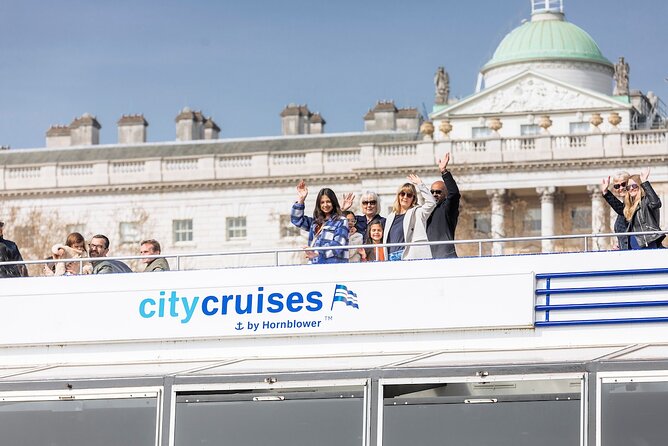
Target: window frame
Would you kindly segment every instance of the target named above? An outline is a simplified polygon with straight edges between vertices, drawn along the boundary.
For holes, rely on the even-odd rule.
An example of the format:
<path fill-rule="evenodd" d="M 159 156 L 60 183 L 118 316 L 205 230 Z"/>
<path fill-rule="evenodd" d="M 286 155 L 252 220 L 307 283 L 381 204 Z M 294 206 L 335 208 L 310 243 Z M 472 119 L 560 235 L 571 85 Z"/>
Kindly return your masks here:
<path fill-rule="evenodd" d="M 190 243 L 194 241 L 194 222 L 192 218 L 188 219 L 172 219 L 172 240 L 174 244 Z M 181 225 L 187 223 L 185 222 L 189 222 L 189 228 L 177 228 L 177 225 Z M 184 235 L 182 234 L 188 235 L 189 233 L 189 238 L 185 239 L 179 239 Z"/>

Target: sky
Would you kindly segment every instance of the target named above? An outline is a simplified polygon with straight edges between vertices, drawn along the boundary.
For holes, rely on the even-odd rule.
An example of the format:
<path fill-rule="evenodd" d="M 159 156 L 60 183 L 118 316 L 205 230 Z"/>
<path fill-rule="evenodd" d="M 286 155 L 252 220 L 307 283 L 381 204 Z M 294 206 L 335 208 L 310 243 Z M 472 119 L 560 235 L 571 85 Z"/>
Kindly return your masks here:
<path fill-rule="evenodd" d="M 433 76 L 439 66 L 445 66 L 450 76 L 450 96 L 465 97 L 474 92 L 478 71 L 490 58 L 503 37 L 530 16 L 531 0 L 312 0 L 307 2 L 291 0 L 122 0 L 106 1 L 74 0 L 0 0 L 0 144 L 14 149 L 45 147 L 45 132 L 53 124 L 67 124 L 88 111 L 101 123 L 100 143 L 117 143 L 117 122 L 123 114 L 143 114 L 148 122 L 148 142 L 175 141 L 175 117 L 186 106 L 212 117 L 221 129 L 221 139 L 281 135 L 280 113 L 288 103 L 307 104 L 311 112 L 320 112 L 326 121 L 325 133 L 363 131 L 363 115 L 380 100 L 394 100 L 397 106 L 431 111 L 434 95 Z M 563 0 L 566 19 L 588 32 L 613 64 L 622 55 L 630 65 L 630 88 L 653 92 L 668 104 L 668 0 Z"/>

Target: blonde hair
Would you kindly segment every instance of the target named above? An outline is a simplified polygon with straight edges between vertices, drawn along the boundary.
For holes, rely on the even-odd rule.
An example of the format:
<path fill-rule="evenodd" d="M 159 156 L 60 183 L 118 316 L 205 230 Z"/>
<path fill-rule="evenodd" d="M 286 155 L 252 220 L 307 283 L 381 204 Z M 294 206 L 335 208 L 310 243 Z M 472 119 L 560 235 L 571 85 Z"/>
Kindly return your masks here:
<path fill-rule="evenodd" d="M 642 199 L 645 195 L 645 192 L 641 185 L 642 181 L 639 175 L 636 174 L 629 176 L 628 180 L 632 180 L 638 185 L 639 189 L 639 193 L 633 199 L 630 193 L 627 193 L 624 197 L 624 215 L 627 221 L 631 221 L 632 218 L 640 203 Z M 628 188 L 628 182 L 627 185 Z"/>
<path fill-rule="evenodd" d="M 399 197 L 400 192 L 409 192 L 413 194 L 413 201 L 410 207 L 412 208 L 417 205 L 418 196 L 417 195 L 417 191 L 415 187 L 412 183 L 404 183 L 398 190 L 394 201 L 392 209 L 395 214 L 400 214 L 402 209 L 401 208 Z"/>
<path fill-rule="evenodd" d="M 621 172 L 617 172 L 613 178 L 613 180 L 616 180 L 627 181 L 630 176 L 631 176 L 628 172 L 624 171 L 619 171 Z"/>

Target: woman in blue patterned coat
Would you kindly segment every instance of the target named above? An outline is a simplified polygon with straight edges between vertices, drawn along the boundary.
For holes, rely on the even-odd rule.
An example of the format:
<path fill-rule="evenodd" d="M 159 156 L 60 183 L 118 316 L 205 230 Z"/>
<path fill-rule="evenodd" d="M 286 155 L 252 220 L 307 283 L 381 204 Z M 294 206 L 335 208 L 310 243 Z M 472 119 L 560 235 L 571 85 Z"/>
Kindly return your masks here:
<path fill-rule="evenodd" d="M 305 251 L 310 263 L 335 263 L 348 262 L 348 250 L 337 248 L 347 245 L 349 236 L 348 221 L 343 215 L 337 198 L 334 192 L 328 188 L 321 189 L 317 196 L 312 219 L 304 214 L 305 207 L 304 203 L 308 195 L 308 188 L 303 180 L 297 185 L 298 200 L 292 205 L 291 221 L 294 225 L 309 233 L 308 242 L 308 247 L 331 247 L 332 249 L 312 251 Z"/>

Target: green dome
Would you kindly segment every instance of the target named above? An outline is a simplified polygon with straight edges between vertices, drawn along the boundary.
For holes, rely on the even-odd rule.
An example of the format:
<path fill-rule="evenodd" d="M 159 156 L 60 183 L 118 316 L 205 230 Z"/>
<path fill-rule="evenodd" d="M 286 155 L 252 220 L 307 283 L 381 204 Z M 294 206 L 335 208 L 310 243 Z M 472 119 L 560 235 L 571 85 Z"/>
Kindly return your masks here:
<path fill-rule="evenodd" d="M 563 15 L 550 13 L 534 14 L 532 21 L 525 23 L 512 31 L 501 41 L 492 58 L 483 68 L 483 72 L 494 66 L 533 60 L 560 59 L 578 60 L 603 64 L 609 66 L 613 65 L 604 57 L 595 41 L 585 31 L 573 24 L 563 20 Z"/>

